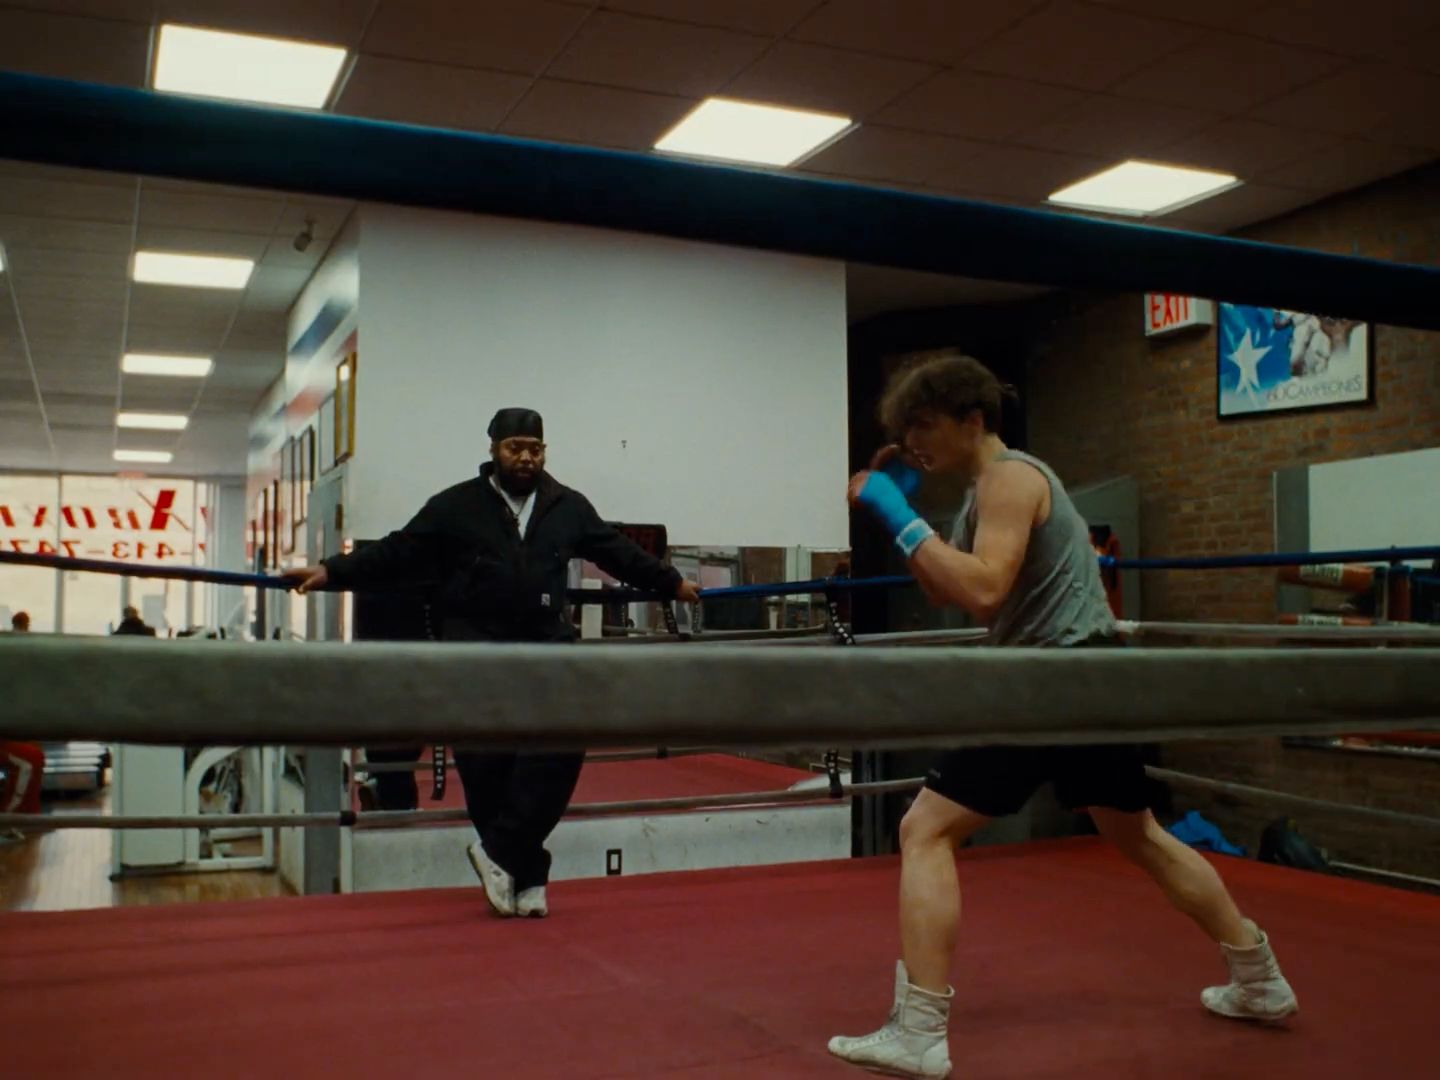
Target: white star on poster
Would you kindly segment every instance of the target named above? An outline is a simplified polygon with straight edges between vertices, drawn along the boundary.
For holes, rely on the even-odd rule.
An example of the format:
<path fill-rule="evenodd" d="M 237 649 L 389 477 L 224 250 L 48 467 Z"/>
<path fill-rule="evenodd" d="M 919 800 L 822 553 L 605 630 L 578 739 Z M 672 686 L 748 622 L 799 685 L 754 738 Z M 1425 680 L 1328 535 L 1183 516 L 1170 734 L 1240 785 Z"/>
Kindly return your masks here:
<path fill-rule="evenodd" d="M 1271 349 L 1270 345 L 1258 349 L 1252 340 L 1251 331 L 1247 329 L 1239 346 L 1227 355 L 1227 360 L 1239 369 L 1239 376 L 1236 392 L 1244 391 L 1248 393 L 1252 402 L 1258 406 L 1260 404 L 1255 392 L 1259 390 L 1258 365 Z"/>

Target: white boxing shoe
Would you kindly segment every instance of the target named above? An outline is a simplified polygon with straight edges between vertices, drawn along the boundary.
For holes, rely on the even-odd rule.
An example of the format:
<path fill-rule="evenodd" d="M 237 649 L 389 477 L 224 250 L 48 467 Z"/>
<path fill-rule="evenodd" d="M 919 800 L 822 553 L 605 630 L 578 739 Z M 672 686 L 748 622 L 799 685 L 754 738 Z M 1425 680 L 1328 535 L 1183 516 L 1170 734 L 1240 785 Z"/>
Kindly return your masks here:
<path fill-rule="evenodd" d="M 517 914 L 513 878 L 489 857 L 478 840 L 467 847 L 467 855 L 474 871 L 481 881 L 488 901 L 495 914 L 501 917 L 512 917 Z"/>
<path fill-rule="evenodd" d="M 545 886 L 535 886 L 520 891 L 515 897 L 515 914 L 521 917 L 536 918 L 545 918 L 548 914 Z"/>
<path fill-rule="evenodd" d="M 1257 944 L 1244 949 L 1222 944 L 1221 951 L 1230 971 L 1231 981 L 1226 985 L 1206 988 L 1201 995 L 1202 1004 L 1212 1012 L 1230 1018 L 1276 1023 L 1298 1012 L 1298 1002 L 1293 990 L 1281 972 L 1266 935 L 1252 922 L 1247 919 L 1245 924 L 1256 936 Z"/>
<path fill-rule="evenodd" d="M 850 1063 L 883 1075 L 920 1078 L 924 1080 L 943 1080 L 951 1074 L 951 1063 L 948 1050 L 948 1020 L 950 1003 L 954 995 L 953 987 L 943 995 L 923 990 L 910 984 L 904 962 L 897 962 L 894 1003 L 885 1025 L 871 1034 L 858 1037 L 836 1036 L 829 1041 L 829 1053 Z"/>

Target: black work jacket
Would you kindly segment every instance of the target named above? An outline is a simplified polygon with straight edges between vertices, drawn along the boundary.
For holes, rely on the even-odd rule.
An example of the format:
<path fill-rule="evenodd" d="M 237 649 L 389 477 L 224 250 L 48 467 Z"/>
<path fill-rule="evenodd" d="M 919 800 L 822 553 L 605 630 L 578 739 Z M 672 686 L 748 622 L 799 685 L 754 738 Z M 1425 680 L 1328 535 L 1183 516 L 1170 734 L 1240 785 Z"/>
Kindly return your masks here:
<path fill-rule="evenodd" d="M 604 521 L 583 495 L 541 472 L 535 490 L 535 502 L 523 537 L 510 507 L 492 485 L 493 463 L 486 463 L 479 476 L 451 487 L 432 497 L 407 525 L 374 543 L 323 561 L 330 582 L 339 588 L 411 583 L 427 588 L 440 636 L 450 639 L 539 641 L 571 641 L 576 634 L 566 614 L 567 569 L 572 558 L 585 558 L 628 585 L 673 596 L 681 580 L 679 573 L 660 562 Z"/>

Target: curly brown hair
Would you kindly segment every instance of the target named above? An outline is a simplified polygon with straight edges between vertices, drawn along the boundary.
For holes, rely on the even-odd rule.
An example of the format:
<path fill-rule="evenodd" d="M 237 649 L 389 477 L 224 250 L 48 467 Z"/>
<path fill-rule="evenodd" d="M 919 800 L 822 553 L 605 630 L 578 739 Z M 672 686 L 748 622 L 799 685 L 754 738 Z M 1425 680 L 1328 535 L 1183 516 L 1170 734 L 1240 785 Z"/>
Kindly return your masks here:
<path fill-rule="evenodd" d="M 999 431 L 1003 400 L 1018 401 L 1018 393 L 1013 386 L 1003 383 L 985 366 L 971 357 L 954 353 L 925 357 L 896 373 L 883 395 L 879 409 L 880 422 L 892 438 L 900 438 L 923 412 L 933 412 L 948 415 L 963 422 L 973 410 L 980 411 L 986 432 Z"/>

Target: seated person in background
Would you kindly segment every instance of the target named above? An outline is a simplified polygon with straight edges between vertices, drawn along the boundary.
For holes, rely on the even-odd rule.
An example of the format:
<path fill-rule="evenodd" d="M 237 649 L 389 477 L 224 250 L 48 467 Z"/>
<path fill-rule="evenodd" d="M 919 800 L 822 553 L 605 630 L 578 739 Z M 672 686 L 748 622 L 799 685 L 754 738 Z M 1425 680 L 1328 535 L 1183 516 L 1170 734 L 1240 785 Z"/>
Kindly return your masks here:
<path fill-rule="evenodd" d="M 29 632 L 30 628 L 30 617 L 27 612 L 21 611 L 13 615 L 11 621 L 11 631 L 17 633 L 22 633 Z"/>
<path fill-rule="evenodd" d="M 156 636 L 156 631 L 142 620 L 137 609 L 132 606 L 128 606 L 123 609 L 121 622 L 113 633 L 119 635 Z"/>

